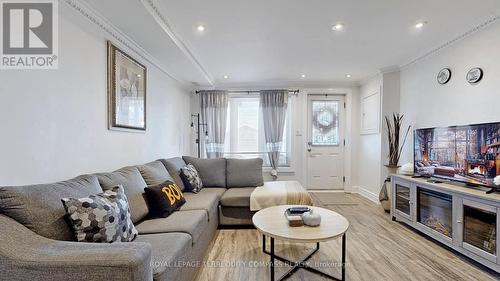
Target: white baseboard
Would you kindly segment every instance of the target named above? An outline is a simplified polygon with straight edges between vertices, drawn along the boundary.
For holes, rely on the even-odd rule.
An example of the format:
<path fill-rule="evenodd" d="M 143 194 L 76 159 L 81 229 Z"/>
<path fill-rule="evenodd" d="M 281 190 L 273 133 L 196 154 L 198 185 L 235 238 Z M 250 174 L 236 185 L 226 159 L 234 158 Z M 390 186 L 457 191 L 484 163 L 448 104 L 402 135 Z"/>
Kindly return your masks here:
<path fill-rule="evenodd" d="M 349 186 L 351 187 L 346 186 L 345 187 L 344 191 L 347 193 L 359 193 L 359 188 L 361 187 L 357 186 Z"/>
<path fill-rule="evenodd" d="M 380 204 L 379 199 L 379 198 L 378 194 L 376 194 L 368 190 L 361 187 L 358 187 L 358 194 L 377 204 Z"/>

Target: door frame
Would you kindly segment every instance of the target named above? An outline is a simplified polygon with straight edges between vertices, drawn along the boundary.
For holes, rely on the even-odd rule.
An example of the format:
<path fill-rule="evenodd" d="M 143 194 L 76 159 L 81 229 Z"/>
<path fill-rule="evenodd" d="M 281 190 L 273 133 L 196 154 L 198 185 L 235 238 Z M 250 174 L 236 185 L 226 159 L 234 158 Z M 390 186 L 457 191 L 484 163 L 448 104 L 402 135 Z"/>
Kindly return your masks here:
<path fill-rule="evenodd" d="M 354 137 L 353 132 L 353 128 L 354 123 L 352 119 L 353 113 L 353 90 L 350 88 L 330 88 L 326 89 L 320 88 L 302 89 L 303 94 L 299 95 L 301 99 L 301 107 L 302 112 L 307 112 L 307 118 L 303 118 L 299 121 L 303 124 L 295 128 L 301 128 L 302 142 L 301 148 L 302 150 L 301 156 L 302 162 L 302 181 L 307 188 L 308 184 L 308 180 L 309 176 L 308 171 L 307 141 L 309 116 L 308 111 L 308 99 L 309 95 L 335 95 L 344 96 L 344 101 L 346 104 L 344 111 L 345 126 L 344 124 L 344 138 L 346 142 L 343 151 L 344 155 L 343 160 L 345 181 L 343 185 L 343 190 L 332 191 L 335 192 L 342 191 L 352 193 L 358 192 L 359 187 L 353 185 L 352 178 L 352 170 L 351 166 L 354 158 L 353 143 Z"/>

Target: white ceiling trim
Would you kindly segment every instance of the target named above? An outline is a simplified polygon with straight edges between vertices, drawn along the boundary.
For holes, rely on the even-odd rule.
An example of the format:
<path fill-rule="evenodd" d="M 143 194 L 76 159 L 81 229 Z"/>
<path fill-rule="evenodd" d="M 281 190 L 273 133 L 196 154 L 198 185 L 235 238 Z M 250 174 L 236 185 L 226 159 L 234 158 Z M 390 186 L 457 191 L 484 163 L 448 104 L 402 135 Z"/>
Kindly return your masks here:
<path fill-rule="evenodd" d="M 183 41 L 179 38 L 171 27 L 166 17 L 161 13 L 159 9 L 156 5 L 153 0 L 140 0 L 140 1 L 146 9 L 152 16 L 159 25 L 171 39 L 176 45 L 193 64 L 201 73 L 208 83 L 213 86 L 214 85 L 214 81 L 209 73 Z"/>
<path fill-rule="evenodd" d="M 63 0 L 67 5 L 77 11 L 80 15 L 84 17 L 94 24 L 103 31 L 112 37 L 119 47 L 125 47 L 130 51 L 135 53 L 144 60 L 153 65 L 165 74 L 185 87 L 190 86 L 188 82 L 178 77 L 165 69 L 157 59 L 150 54 L 137 43 L 117 28 L 111 22 L 87 5 L 77 0 Z"/>
<path fill-rule="evenodd" d="M 252 82 L 226 82 L 217 84 L 215 87 L 198 87 L 205 90 L 214 89 L 221 89 L 244 90 L 266 89 L 287 88 L 325 88 L 348 87 L 356 87 L 360 85 L 358 81 L 315 81 L 293 80 L 273 80 L 275 81 Z"/>
<path fill-rule="evenodd" d="M 448 41 L 443 44 L 420 56 L 402 65 L 399 69 L 405 69 L 418 62 L 427 58 L 456 43 L 477 32 L 482 30 L 487 27 L 495 23 L 500 20 L 500 16 L 497 15 L 480 24 L 469 30 L 457 37 Z"/>

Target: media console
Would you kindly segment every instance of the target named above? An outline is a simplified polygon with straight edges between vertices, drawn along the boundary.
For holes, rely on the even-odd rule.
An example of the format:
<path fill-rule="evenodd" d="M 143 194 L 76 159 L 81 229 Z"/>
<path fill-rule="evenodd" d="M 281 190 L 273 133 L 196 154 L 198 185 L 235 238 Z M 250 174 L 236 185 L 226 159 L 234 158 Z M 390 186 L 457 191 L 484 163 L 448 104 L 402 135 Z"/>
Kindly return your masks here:
<path fill-rule="evenodd" d="M 498 242 L 500 238 L 500 193 L 487 194 L 481 190 L 449 183 L 430 183 L 424 178 L 412 178 L 411 176 L 391 175 L 392 184 L 391 197 L 391 219 L 405 223 L 413 228 L 493 270 L 500 273 L 500 259 L 499 255 L 500 249 Z"/>

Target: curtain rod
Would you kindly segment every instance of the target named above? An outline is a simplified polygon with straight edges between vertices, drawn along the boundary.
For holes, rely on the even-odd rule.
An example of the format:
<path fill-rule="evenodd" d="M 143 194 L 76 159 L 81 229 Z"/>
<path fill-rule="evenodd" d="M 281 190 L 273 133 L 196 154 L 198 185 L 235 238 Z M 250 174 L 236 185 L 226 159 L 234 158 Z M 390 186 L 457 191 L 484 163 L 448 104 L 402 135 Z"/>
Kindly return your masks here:
<path fill-rule="evenodd" d="M 260 93 L 260 90 L 233 90 L 235 91 L 228 90 L 229 93 L 248 93 L 246 94 L 255 93 Z M 298 89 L 294 90 L 288 90 L 289 93 L 297 94 L 301 91 Z M 198 94 L 202 91 L 200 90 L 198 90 L 194 92 L 197 94 Z"/>

